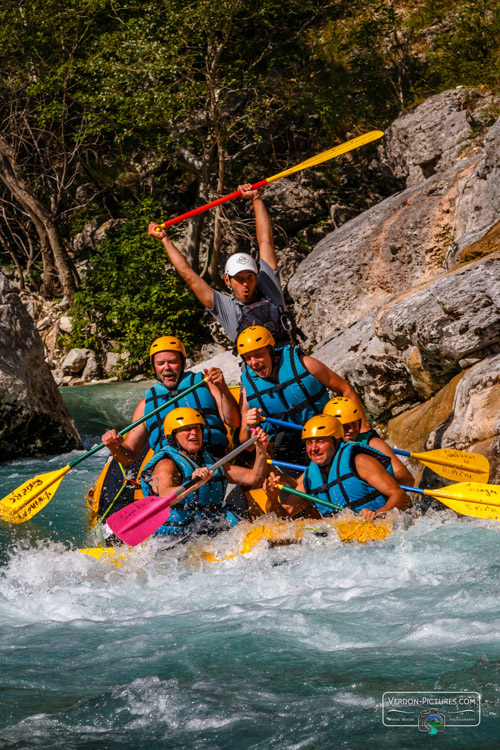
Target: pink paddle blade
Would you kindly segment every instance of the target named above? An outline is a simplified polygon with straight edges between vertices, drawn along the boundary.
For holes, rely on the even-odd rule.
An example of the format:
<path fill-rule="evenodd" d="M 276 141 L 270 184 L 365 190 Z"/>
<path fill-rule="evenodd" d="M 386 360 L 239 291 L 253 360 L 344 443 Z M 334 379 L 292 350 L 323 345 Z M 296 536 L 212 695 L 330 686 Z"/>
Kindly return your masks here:
<path fill-rule="evenodd" d="M 130 546 L 134 546 L 142 542 L 154 533 L 168 518 L 170 514 L 170 504 L 175 497 L 175 493 L 166 497 L 147 496 L 138 500 L 110 516 L 107 520 L 107 525 L 119 539 Z"/>

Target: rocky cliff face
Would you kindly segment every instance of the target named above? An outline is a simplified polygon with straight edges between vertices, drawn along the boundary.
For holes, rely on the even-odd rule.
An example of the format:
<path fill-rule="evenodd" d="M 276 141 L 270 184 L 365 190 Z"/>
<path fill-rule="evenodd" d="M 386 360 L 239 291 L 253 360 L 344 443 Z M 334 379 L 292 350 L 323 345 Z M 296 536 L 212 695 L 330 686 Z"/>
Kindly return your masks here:
<path fill-rule="evenodd" d="M 21 301 L 17 291 L 4 276 L 0 273 L 0 455 L 2 460 L 19 457 L 63 452 L 82 447 L 78 433 L 61 397 L 45 360 L 44 346 L 30 316 Z"/>
<path fill-rule="evenodd" d="M 351 382 L 361 395 L 374 421 L 388 426 L 389 437 L 398 440 L 398 446 L 415 451 L 443 446 L 477 450 L 492 459 L 493 476 L 499 476 L 500 394 L 498 383 L 498 358 L 500 350 L 500 120 L 492 121 L 492 112 L 498 101 L 460 88 L 434 97 L 392 123 L 379 149 L 378 167 L 405 181 L 407 187 L 347 223 L 321 240 L 290 280 L 289 291 L 294 300 L 297 322 L 308 336 L 315 355 Z"/>

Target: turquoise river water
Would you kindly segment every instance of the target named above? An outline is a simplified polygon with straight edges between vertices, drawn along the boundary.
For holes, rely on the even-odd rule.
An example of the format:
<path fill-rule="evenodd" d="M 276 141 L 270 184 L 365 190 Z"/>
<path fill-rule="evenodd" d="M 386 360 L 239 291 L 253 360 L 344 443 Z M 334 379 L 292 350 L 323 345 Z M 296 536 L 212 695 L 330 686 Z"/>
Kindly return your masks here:
<path fill-rule="evenodd" d="M 191 749 L 414 748 L 495 748 L 499 746 L 500 668 L 500 525 L 433 511 L 400 524 L 387 540 L 369 545 L 341 544 L 335 536 L 306 538 L 300 545 L 267 549 L 264 543 L 249 554 L 219 563 L 194 564 L 183 552 L 164 551 L 160 541 L 149 541 L 119 567 L 81 554 L 77 547 L 94 545 L 88 530 L 84 496 L 107 459 L 105 450 L 70 471 L 50 503 L 31 522 L 13 527 L 0 521 L 0 749 L 99 750 L 181 748 Z M 413 726 L 386 726 L 383 722 L 382 695 L 391 691 L 474 691 L 482 695 L 481 716 L 471 726 L 456 726 L 446 708 L 445 729 L 433 737 Z M 142 383 L 68 388 L 62 392 L 89 449 L 107 426 L 124 427 L 145 387 Z M 63 467 L 79 453 L 0 464 L 0 497 L 37 473 Z"/>

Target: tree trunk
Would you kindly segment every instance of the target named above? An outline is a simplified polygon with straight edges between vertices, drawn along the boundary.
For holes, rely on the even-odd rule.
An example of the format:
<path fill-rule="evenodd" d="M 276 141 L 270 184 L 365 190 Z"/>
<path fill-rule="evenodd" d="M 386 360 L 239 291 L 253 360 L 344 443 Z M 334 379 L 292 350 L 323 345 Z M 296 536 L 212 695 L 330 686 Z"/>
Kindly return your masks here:
<path fill-rule="evenodd" d="M 56 227 L 52 218 L 47 210 L 34 195 L 30 190 L 17 163 L 13 150 L 4 137 L 0 136 L 0 178 L 15 199 L 29 215 L 35 226 L 40 241 L 43 263 L 43 286 L 45 293 L 52 294 L 56 292 L 54 280 L 57 281 L 64 296 L 72 300 L 78 284 L 78 277 L 74 264 L 62 247 Z"/>
<path fill-rule="evenodd" d="M 212 250 L 209 268 L 209 277 L 214 283 L 219 277 L 218 266 L 222 240 L 222 221 L 223 217 L 221 204 L 215 210 L 214 230 Z M 220 197 L 224 189 L 225 165 L 224 151 L 221 143 L 219 141 L 218 156 L 218 170 L 217 193 Z"/>

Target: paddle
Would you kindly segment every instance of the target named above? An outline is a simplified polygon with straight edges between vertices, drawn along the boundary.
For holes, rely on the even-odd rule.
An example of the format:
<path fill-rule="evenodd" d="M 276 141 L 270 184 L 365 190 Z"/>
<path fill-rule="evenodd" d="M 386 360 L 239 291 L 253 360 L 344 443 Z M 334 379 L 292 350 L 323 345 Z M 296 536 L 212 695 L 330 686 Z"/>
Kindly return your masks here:
<path fill-rule="evenodd" d="M 302 431 L 302 426 L 294 423 L 261 415 L 261 420 L 269 423 L 275 425 L 280 426 L 284 428 L 289 430 Z"/>
<path fill-rule="evenodd" d="M 500 486 L 471 482 L 455 484 L 447 487 L 436 489 L 424 489 L 401 485 L 399 486 L 405 491 L 433 497 L 460 514 L 486 519 L 500 521 Z M 310 500 L 315 503 L 337 510 L 342 510 L 347 507 L 332 504 L 308 494 L 283 485 L 278 483 L 279 489 Z M 280 466 L 280 461 L 275 463 Z"/>
<path fill-rule="evenodd" d="M 198 477 L 186 481 L 183 485 L 166 497 L 148 497 L 135 501 L 125 508 L 115 513 L 108 518 L 107 525 L 117 537 L 130 546 L 134 546 L 141 543 L 150 536 L 168 519 L 170 512 L 170 506 L 173 500 L 182 498 L 189 493 L 191 487 L 200 481 Z M 209 467 L 213 471 L 229 461 L 257 441 L 259 436 L 255 435 Z"/>
<path fill-rule="evenodd" d="M 408 452 L 400 449 L 392 449 L 398 455 L 414 458 L 439 475 L 449 480 L 467 482 L 488 483 L 490 467 L 487 458 L 480 454 L 452 449 L 436 449 L 431 451 L 419 453 Z"/>
<path fill-rule="evenodd" d="M 364 145 L 380 138 L 384 135 L 383 131 L 375 130 L 353 139 L 314 156 L 307 160 L 297 165 L 266 179 L 259 181 L 252 185 L 251 189 L 255 190 L 289 175 L 320 164 Z M 238 189 L 237 191 L 198 207 L 177 217 L 164 222 L 159 225 L 156 230 L 158 232 L 162 229 L 199 214 L 207 211 L 214 207 L 234 199 L 242 195 Z"/>
<path fill-rule="evenodd" d="M 316 504 L 319 504 L 334 510 L 345 510 L 347 506 L 342 506 L 331 503 L 306 493 L 284 485 L 278 483 L 278 488 L 287 492 L 309 500 Z"/>
<path fill-rule="evenodd" d="M 308 467 L 301 465 L 297 464 L 288 462 L 280 461 L 272 459 L 267 459 L 267 463 L 276 466 L 295 470 L 304 471 Z"/>
<path fill-rule="evenodd" d="M 456 484 L 438 489 L 422 489 L 400 485 L 406 492 L 412 492 L 433 497 L 460 514 L 491 520 L 500 521 L 500 486 L 482 483 L 473 483 L 469 482 Z"/>
<path fill-rule="evenodd" d="M 414 458 L 432 470 L 437 474 L 453 481 L 459 481 L 488 482 L 490 469 L 488 459 L 480 454 L 451 449 L 436 449 L 428 452 L 414 453 L 394 448 L 393 452 L 398 455 Z M 292 430 L 302 430 L 301 426 L 294 423 L 262 416 L 262 420 Z M 289 466 L 288 468 L 301 468 L 299 467 Z"/>
<path fill-rule="evenodd" d="M 100 443 L 59 470 L 38 475 L 28 480 L 0 501 L 0 518 L 5 521 L 18 524 L 29 520 L 45 506 L 51 500 L 64 476 L 73 468 L 103 448 L 104 444 Z M 204 383 L 206 378 L 177 394 L 174 398 L 164 403 L 120 431 L 118 435 L 123 435 L 146 420 L 154 414 L 171 405 L 197 388 Z"/>

